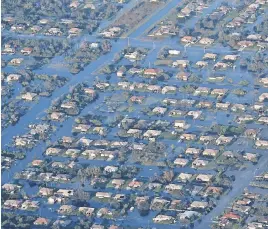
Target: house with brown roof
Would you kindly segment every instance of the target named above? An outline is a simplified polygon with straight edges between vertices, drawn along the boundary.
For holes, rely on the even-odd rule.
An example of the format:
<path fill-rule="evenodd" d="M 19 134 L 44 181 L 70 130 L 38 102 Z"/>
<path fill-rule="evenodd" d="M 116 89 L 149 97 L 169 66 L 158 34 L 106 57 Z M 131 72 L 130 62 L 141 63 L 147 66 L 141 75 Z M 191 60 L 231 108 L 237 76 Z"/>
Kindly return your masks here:
<path fill-rule="evenodd" d="M 33 223 L 34 225 L 41 226 L 48 226 L 50 222 L 50 220 L 46 218 L 38 217 Z"/>
<path fill-rule="evenodd" d="M 143 73 L 145 76 L 157 76 L 164 71 L 162 69 L 158 69 L 148 68 L 150 69 L 145 69 Z"/>
<path fill-rule="evenodd" d="M 185 36 L 181 38 L 181 42 L 185 43 L 189 43 L 190 44 L 195 42 L 196 40 L 196 38 L 191 36 Z"/>
<path fill-rule="evenodd" d="M 239 215 L 232 212 L 230 212 L 225 214 L 220 218 L 227 219 L 236 221 L 240 220 L 241 217 Z"/>

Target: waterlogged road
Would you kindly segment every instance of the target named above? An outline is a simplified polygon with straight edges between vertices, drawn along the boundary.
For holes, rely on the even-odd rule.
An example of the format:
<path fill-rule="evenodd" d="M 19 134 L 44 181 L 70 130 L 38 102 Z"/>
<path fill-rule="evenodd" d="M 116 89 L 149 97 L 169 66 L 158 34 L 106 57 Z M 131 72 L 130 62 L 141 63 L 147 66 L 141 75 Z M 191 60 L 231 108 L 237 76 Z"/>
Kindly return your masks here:
<path fill-rule="evenodd" d="M 2 144 L 3 146 L 7 145 L 11 143 L 14 136 L 20 135 L 25 133 L 27 128 L 30 124 L 39 123 L 41 118 L 46 114 L 45 112 L 50 106 L 52 101 L 69 92 L 70 88 L 82 82 L 87 81 L 90 86 L 93 86 L 94 78 L 91 74 L 105 65 L 112 62 L 115 54 L 123 50 L 128 44 L 128 39 L 120 39 L 120 40 L 112 42 L 112 47 L 111 51 L 107 54 L 102 56 L 88 65 L 84 70 L 77 74 L 73 76 L 67 71 L 63 68 L 59 69 L 55 68 L 51 69 L 48 64 L 39 70 L 34 72 L 40 73 L 47 74 L 51 73 L 70 77 L 70 81 L 65 85 L 52 94 L 50 98 L 41 97 L 36 105 L 33 106 L 30 112 L 23 116 L 15 126 L 10 126 L 2 131 Z M 162 10 L 158 11 L 149 21 L 151 21 L 139 26 L 138 31 L 141 26 L 145 31 L 151 24 L 155 23 L 163 17 L 176 5 L 181 1 L 179 0 L 171 0 Z M 2 179 L 2 183 L 10 180 L 13 176 L 14 172 L 18 172 L 24 168 L 24 161 L 30 162 L 33 158 L 34 154 L 28 152 L 26 159 L 18 162 L 18 166 L 15 166 L 10 169 L 9 172 L 6 171 L 2 174 L 5 179 Z M 140 33 L 135 34 L 137 35 L 131 35 L 132 39 L 134 39 L 135 43 L 130 45 L 137 46 L 143 46 L 143 41 L 137 40 Z M 34 148 L 32 152 L 43 151 L 44 143 Z M 151 47 L 151 42 L 145 42 L 147 47 Z M 86 35 L 80 40 L 86 39 L 92 36 Z M 56 133 L 66 133 L 59 129 Z M 133 1 L 129 3 L 129 4 L 133 4 Z M 58 57 L 53 58 L 57 59 Z"/>
<path fill-rule="evenodd" d="M 17 126 L 10 126 L 2 132 L 2 145 L 5 145 L 11 142 L 12 138 L 17 135 L 23 134 L 30 123 L 34 123 L 39 121 L 39 119 L 43 116 L 45 111 L 50 105 L 53 100 L 68 92 L 70 88 L 79 83 L 83 82 L 87 80 L 92 87 L 93 83 L 93 76 L 90 75 L 101 67 L 113 60 L 115 54 L 119 52 L 125 48 L 128 44 L 128 39 L 120 39 L 120 40 L 112 42 L 112 47 L 111 51 L 107 54 L 102 56 L 88 65 L 84 70 L 74 76 L 73 76 L 64 69 L 53 69 L 49 68 L 49 65 L 45 66 L 39 70 L 35 71 L 38 73 L 48 74 L 52 72 L 59 75 L 67 76 L 71 79 L 66 85 L 54 92 L 50 98 L 40 98 L 37 104 L 33 106 L 32 110 L 22 117 L 16 125 Z M 174 6 L 180 2 L 180 0 L 171 0 L 162 10 L 158 11 L 149 21 L 151 22 L 140 26 L 137 30 L 139 30 L 142 26 L 145 31 L 150 25 L 155 23 L 167 14 Z M 135 34 L 137 35 L 131 34 L 131 38 L 134 39 L 135 43 L 130 45 L 136 46 L 140 46 L 144 47 L 141 40 L 137 40 L 140 33 Z M 88 40 L 96 41 L 97 40 L 96 36 L 85 35 L 81 39 L 81 41 Z M 132 0 L 126 7 L 126 9 L 130 8 L 134 4 Z M 152 46 L 150 42 L 146 42 L 145 46 L 150 47 Z M 21 128 L 15 128 L 19 126 Z M 58 57 L 53 58 L 57 59 Z"/>
<path fill-rule="evenodd" d="M 209 226 L 215 218 L 221 215 L 228 206 L 231 205 L 232 201 L 237 197 L 243 194 L 244 189 L 248 187 L 250 183 L 254 178 L 254 177 L 268 171 L 267 170 L 268 158 L 267 156 L 266 158 L 262 159 L 260 163 L 257 164 L 259 165 L 253 165 L 249 166 L 246 170 L 237 172 L 231 175 L 235 175 L 236 179 L 233 183 L 233 189 L 228 193 L 229 194 L 224 196 L 217 202 L 217 206 L 207 215 L 203 218 L 201 223 L 194 228 L 199 229 L 204 229 L 208 228 L 208 224 Z"/>

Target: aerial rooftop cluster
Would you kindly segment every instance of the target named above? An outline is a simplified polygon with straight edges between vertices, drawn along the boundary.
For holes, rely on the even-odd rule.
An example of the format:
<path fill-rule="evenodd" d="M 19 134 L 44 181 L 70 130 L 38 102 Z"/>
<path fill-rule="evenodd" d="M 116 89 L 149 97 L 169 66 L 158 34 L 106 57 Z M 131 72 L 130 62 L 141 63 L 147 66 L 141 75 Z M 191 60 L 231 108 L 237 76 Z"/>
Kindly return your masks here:
<path fill-rule="evenodd" d="M 267 202 L 268 126 L 268 0 L 239 0 L 235 1 L 219 0 L 115 0 L 101 1 L 97 0 L 13 1 L 3 0 L 2 5 L 2 64 L 1 82 L 2 100 L 2 148 L 1 152 L 2 166 L 2 228 L 9 229 L 18 228 L 119 229 L 171 229 L 175 228 L 220 229 L 240 228 L 245 229 L 268 228 L 268 207 Z"/>

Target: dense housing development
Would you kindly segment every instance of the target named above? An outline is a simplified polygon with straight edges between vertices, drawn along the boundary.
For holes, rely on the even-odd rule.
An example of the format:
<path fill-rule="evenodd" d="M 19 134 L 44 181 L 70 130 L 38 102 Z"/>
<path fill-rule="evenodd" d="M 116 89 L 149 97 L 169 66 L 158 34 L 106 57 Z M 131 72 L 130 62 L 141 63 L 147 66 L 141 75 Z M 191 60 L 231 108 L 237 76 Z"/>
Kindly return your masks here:
<path fill-rule="evenodd" d="M 65 228 L 70 229 L 171 229 L 175 228 L 218 229 L 251 229 L 268 228 L 268 169 L 268 52 L 268 0 L 262 0 L 90 0 L 60 0 L 50 1 L 40 0 L 17 1 L 3 0 L 1 18 L 2 44 L 1 74 L 2 110 L 1 120 L 2 136 L 1 164 L 2 176 L 1 189 L 2 193 L 1 208 L 2 228 L 7 229 Z"/>

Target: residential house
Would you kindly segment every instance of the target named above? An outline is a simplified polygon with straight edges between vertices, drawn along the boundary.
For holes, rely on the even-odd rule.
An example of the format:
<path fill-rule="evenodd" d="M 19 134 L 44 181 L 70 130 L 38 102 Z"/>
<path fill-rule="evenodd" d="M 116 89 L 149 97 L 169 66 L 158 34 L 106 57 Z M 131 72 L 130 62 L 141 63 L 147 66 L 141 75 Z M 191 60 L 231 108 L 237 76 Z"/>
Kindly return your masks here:
<path fill-rule="evenodd" d="M 200 101 L 197 105 L 198 108 L 204 109 L 208 109 L 212 108 L 213 104 L 212 102 L 208 101 Z"/>
<path fill-rule="evenodd" d="M 175 158 L 174 164 L 182 167 L 186 166 L 189 162 L 189 160 L 184 158 L 177 158 L 176 160 Z"/>
<path fill-rule="evenodd" d="M 96 91 L 94 89 L 90 88 L 84 88 L 84 92 L 89 95 L 93 98 L 97 97 L 96 96 Z"/>
<path fill-rule="evenodd" d="M 48 29 L 47 35 L 54 35 L 61 36 L 62 34 L 61 30 L 58 28 L 52 28 Z"/>
<path fill-rule="evenodd" d="M 121 201 L 126 199 L 126 195 L 124 194 L 116 194 L 114 197 L 115 200 L 120 201 Z"/>
<path fill-rule="evenodd" d="M 214 89 L 211 91 L 211 95 L 213 95 L 224 96 L 228 91 L 228 89 Z"/>
<path fill-rule="evenodd" d="M 237 45 L 242 48 L 246 48 L 254 46 L 254 43 L 251 41 L 242 40 L 242 41 L 237 42 Z"/>
<path fill-rule="evenodd" d="M 79 207 L 78 210 L 79 212 L 87 216 L 92 216 L 94 213 L 95 208 L 83 207 Z"/>
<path fill-rule="evenodd" d="M 181 140 L 185 140 L 190 141 L 195 140 L 196 136 L 195 134 L 191 134 L 185 133 L 181 135 L 180 138 Z"/>
<path fill-rule="evenodd" d="M 174 192 L 182 190 L 183 186 L 182 185 L 174 184 L 169 184 L 165 186 L 165 190 L 169 192 Z"/>
<path fill-rule="evenodd" d="M 43 196 L 52 196 L 54 192 L 52 188 L 41 187 L 39 190 L 38 195 Z"/>
<path fill-rule="evenodd" d="M 178 177 L 178 181 L 179 180 L 183 182 L 186 182 L 190 180 L 191 179 L 193 175 L 188 173 L 180 173 Z"/>
<path fill-rule="evenodd" d="M 27 92 L 23 94 L 22 93 L 21 97 L 23 100 L 32 101 L 34 100 L 37 95 L 36 93 Z"/>
<path fill-rule="evenodd" d="M 19 209 L 21 205 L 22 201 L 20 200 L 6 200 L 3 205 L 4 208 L 13 209 Z"/>
<path fill-rule="evenodd" d="M 191 36 L 185 36 L 181 38 L 181 42 L 185 43 L 190 44 L 194 43 L 196 40 L 196 38 Z"/>
<path fill-rule="evenodd" d="M 164 86 L 162 89 L 162 94 L 171 93 L 175 93 L 177 89 L 175 86 Z"/>
<path fill-rule="evenodd" d="M 197 61 L 196 64 L 197 67 L 202 68 L 203 68 L 208 66 L 208 62 L 204 61 Z"/>
<path fill-rule="evenodd" d="M 204 87 L 199 87 L 195 90 L 194 95 L 197 96 L 202 94 L 207 95 L 210 93 L 210 88 Z"/>
<path fill-rule="evenodd" d="M 94 195 L 98 198 L 101 199 L 107 198 L 111 198 L 112 197 L 112 193 L 106 192 L 98 192 Z"/>
<path fill-rule="evenodd" d="M 174 218 L 174 217 L 166 215 L 158 215 L 154 218 L 153 219 L 154 223 L 160 223 L 164 222 L 173 223 L 175 219 Z"/>
<path fill-rule="evenodd" d="M 39 201 L 26 200 L 26 201 L 22 203 L 21 208 L 23 210 L 37 210 L 39 207 L 39 203 L 40 205 Z"/>
<path fill-rule="evenodd" d="M 112 211 L 111 211 L 107 208 L 100 208 L 97 213 L 97 217 L 109 216 L 112 217 L 113 215 Z"/>
<path fill-rule="evenodd" d="M 19 74 L 9 74 L 6 79 L 7 82 L 18 81 L 21 79 L 21 75 Z"/>
<path fill-rule="evenodd" d="M 130 188 L 140 188 L 143 184 L 143 182 L 139 182 L 139 181 L 134 180 L 132 181 L 128 184 L 129 189 Z"/>
<path fill-rule="evenodd" d="M 199 201 L 193 201 L 190 206 L 192 209 L 204 209 L 208 207 L 208 203 L 207 202 Z"/>
<path fill-rule="evenodd" d="M 217 54 L 211 53 L 206 53 L 205 55 L 204 53 L 203 60 L 214 60 L 214 62 L 217 58 Z"/>
<path fill-rule="evenodd" d="M 75 109 L 77 106 L 76 102 L 70 101 L 65 101 L 67 102 L 63 102 L 61 105 L 61 108 L 68 109 Z"/>
<path fill-rule="evenodd" d="M 184 81 L 188 81 L 188 80 L 191 75 L 191 73 L 185 72 L 179 72 L 176 76 L 177 79 Z"/>
<path fill-rule="evenodd" d="M 54 121 L 59 121 L 63 120 L 65 114 L 61 112 L 52 112 L 50 115 L 50 119 Z"/>
<path fill-rule="evenodd" d="M 227 63 L 221 62 L 217 62 L 214 66 L 214 68 L 224 69 L 228 68 L 229 65 Z"/>
<path fill-rule="evenodd" d="M 263 124 L 268 124 L 268 117 L 261 117 L 258 119 L 258 123 L 259 122 Z"/>
<path fill-rule="evenodd" d="M 192 167 L 194 168 L 205 167 L 208 163 L 208 161 L 200 159 L 196 158 L 198 159 L 195 159 L 192 163 Z"/>
<path fill-rule="evenodd" d="M 245 153 L 243 156 L 243 158 L 249 161 L 255 162 L 256 160 L 257 162 L 257 154 L 251 153 Z"/>
<path fill-rule="evenodd" d="M 225 214 L 220 218 L 232 220 L 235 221 L 239 221 L 241 217 L 239 215 L 232 212 L 230 212 Z"/>
<path fill-rule="evenodd" d="M 69 29 L 68 33 L 71 35 L 75 36 L 79 35 L 82 31 L 81 29 L 77 28 L 72 28 L 70 29 Z"/>
<path fill-rule="evenodd" d="M 204 196 L 216 195 L 217 196 L 221 195 L 223 191 L 223 188 L 220 187 L 211 186 L 207 187 L 207 188 L 204 193 Z"/>
<path fill-rule="evenodd" d="M 28 47 L 26 47 L 22 49 L 21 52 L 23 55 L 30 55 L 32 53 L 33 49 L 34 48 Z"/>
<path fill-rule="evenodd" d="M 151 111 L 156 114 L 164 115 L 167 110 L 167 108 L 163 107 L 156 107 Z"/>
<path fill-rule="evenodd" d="M 15 54 L 16 51 L 15 48 L 13 48 L 8 45 L 2 50 L 2 54 Z"/>
<path fill-rule="evenodd" d="M 199 155 L 200 153 L 200 149 L 196 148 L 187 148 L 185 152 L 185 154 L 192 155 L 196 156 L 195 157 Z"/>
<path fill-rule="evenodd" d="M 143 73 L 145 76 L 157 76 L 164 71 L 161 69 L 155 69 L 151 68 L 149 69 L 145 69 Z"/>
<path fill-rule="evenodd" d="M 265 102 L 263 101 L 268 100 L 268 93 L 262 93 L 259 97 L 259 101 L 261 102 Z"/>
<path fill-rule="evenodd" d="M 246 110 L 246 106 L 242 104 L 233 104 L 231 108 L 231 110 L 235 112 L 240 111 L 245 111 Z"/>
<path fill-rule="evenodd" d="M 74 191 L 71 189 L 59 189 L 56 193 L 61 196 L 68 197 L 70 197 L 74 195 Z"/>
<path fill-rule="evenodd" d="M 204 37 L 200 39 L 199 42 L 200 44 L 205 45 L 210 45 L 214 43 L 214 39 L 208 38 L 209 37 Z"/>
<path fill-rule="evenodd" d="M 195 217 L 197 217 L 201 215 L 201 214 L 195 211 L 185 211 L 179 215 L 181 221 L 190 220 Z"/>
<path fill-rule="evenodd" d="M 20 186 L 13 184 L 6 183 L 6 185 L 5 183 L 2 187 L 2 189 L 9 193 L 13 193 L 19 190 L 20 190 L 21 186 Z"/>
<path fill-rule="evenodd" d="M 35 159 L 37 160 L 33 160 L 31 164 L 33 164 L 31 165 L 35 167 L 39 167 L 45 162 L 43 160 L 39 160 Z"/>
<path fill-rule="evenodd" d="M 202 111 L 189 111 L 187 114 L 187 116 L 189 116 L 193 118 L 193 119 L 197 119 L 200 118 L 201 114 L 202 116 Z"/>
<path fill-rule="evenodd" d="M 10 65 L 14 65 L 15 66 L 19 65 L 23 62 L 23 58 L 13 58 L 15 59 L 11 59 L 9 63 Z"/>
<path fill-rule="evenodd" d="M 118 171 L 118 167 L 114 166 L 107 166 L 104 168 L 104 172 L 105 171 L 109 173 L 113 173 Z"/>
<path fill-rule="evenodd" d="M 152 92 L 157 93 L 161 92 L 161 87 L 158 85 L 149 85 L 147 88 L 147 90 Z"/>
<path fill-rule="evenodd" d="M 198 174 L 196 178 L 196 181 L 206 182 L 210 182 L 212 180 L 213 176 L 214 175 L 206 174 Z"/>
<path fill-rule="evenodd" d="M 239 56 L 237 55 L 225 55 L 223 59 L 223 60 L 230 61 L 236 61 L 237 60 Z"/>
<path fill-rule="evenodd" d="M 121 179 L 113 179 L 112 181 L 112 185 L 117 189 L 123 187 L 121 186 L 125 184 L 125 180 Z"/>
<path fill-rule="evenodd" d="M 61 205 L 59 209 L 58 208 L 58 213 L 61 214 L 72 214 L 73 212 L 76 208 L 75 206 L 71 205 Z"/>
<path fill-rule="evenodd" d="M 221 135 L 216 141 L 216 145 L 225 145 L 231 143 L 231 142 L 233 139 L 233 137 L 228 137 Z"/>
<path fill-rule="evenodd" d="M 39 226 L 48 226 L 50 224 L 50 220 L 46 218 L 38 217 L 33 223 L 34 225 Z"/>
<path fill-rule="evenodd" d="M 222 155 L 227 158 L 234 158 L 235 156 L 233 152 L 231 151 L 225 151 L 225 153 L 224 151 Z"/>
<path fill-rule="evenodd" d="M 240 116 L 237 118 L 237 122 L 239 123 L 248 122 L 252 122 L 254 120 L 254 116 L 253 115 L 249 115 L 247 114 L 245 115 Z"/>
<path fill-rule="evenodd" d="M 219 152 L 219 150 L 211 149 L 205 149 L 202 154 L 204 155 L 202 156 L 216 157 Z"/>
<path fill-rule="evenodd" d="M 178 50 L 168 50 L 169 55 L 179 55 L 180 53 L 180 51 Z"/>
<path fill-rule="evenodd" d="M 245 135 L 246 137 L 255 139 L 257 136 L 258 131 L 255 129 L 249 129 L 245 130 Z"/>
<path fill-rule="evenodd" d="M 174 67 L 179 67 L 186 68 L 189 64 L 190 62 L 187 60 L 177 60 L 173 62 L 172 65 Z"/>
<path fill-rule="evenodd" d="M 49 147 L 48 149 L 47 147 L 45 154 L 49 156 L 52 155 L 59 155 L 62 151 L 62 149 L 58 148 Z"/>
<path fill-rule="evenodd" d="M 190 124 L 187 124 L 185 120 L 175 120 L 174 124 L 174 128 L 187 129 L 190 127 Z"/>

